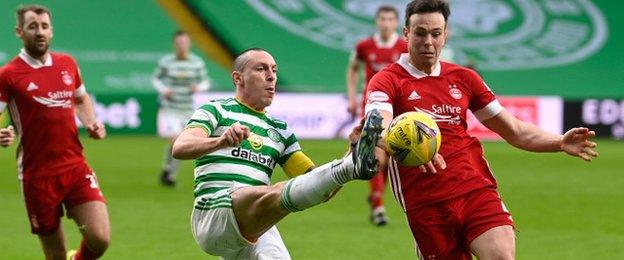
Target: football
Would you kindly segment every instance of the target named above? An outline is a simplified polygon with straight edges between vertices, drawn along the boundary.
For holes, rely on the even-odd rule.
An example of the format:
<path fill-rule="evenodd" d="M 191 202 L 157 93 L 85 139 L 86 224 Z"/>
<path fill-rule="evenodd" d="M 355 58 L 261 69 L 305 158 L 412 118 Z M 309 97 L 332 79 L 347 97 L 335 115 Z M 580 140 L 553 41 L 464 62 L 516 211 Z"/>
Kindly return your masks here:
<path fill-rule="evenodd" d="M 415 111 L 404 113 L 394 118 L 386 132 L 385 139 L 387 151 L 398 163 L 404 166 L 419 166 L 430 161 L 440 148 L 441 140 L 441 134 L 437 124 L 430 116 L 424 113 Z"/>

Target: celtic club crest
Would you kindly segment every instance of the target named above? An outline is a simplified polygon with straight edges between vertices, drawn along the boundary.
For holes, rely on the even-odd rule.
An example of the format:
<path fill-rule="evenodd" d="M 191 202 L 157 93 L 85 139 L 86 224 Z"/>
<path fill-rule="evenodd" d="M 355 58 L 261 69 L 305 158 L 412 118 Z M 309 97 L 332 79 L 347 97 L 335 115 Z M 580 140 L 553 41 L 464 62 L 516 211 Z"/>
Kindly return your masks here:
<path fill-rule="evenodd" d="M 589 57 L 602 47 L 608 37 L 608 28 L 602 13 L 590 0 L 570 0 L 566 1 L 544 0 L 452 0 L 449 27 L 451 34 L 447 47 L 451 49 L 455 63 L 464 64 L 471 60 L 476 61 L 481 70 L 507 70 L 530 69 L 559 66 L 581 61 Z M 246 0 L 247 4 L 268 20 L 294 34 L 326 47 L 350 52 L 357 41 L 371 35 L 375 30 L 373 19 L 377 8 L 381 5 L 394 5 L 400 12 L 400 24 L 403 24 L 403 15 L 405 4 L 409 1 L 401 0 L 288 0 L 281 1 L 266 0 Z"/>

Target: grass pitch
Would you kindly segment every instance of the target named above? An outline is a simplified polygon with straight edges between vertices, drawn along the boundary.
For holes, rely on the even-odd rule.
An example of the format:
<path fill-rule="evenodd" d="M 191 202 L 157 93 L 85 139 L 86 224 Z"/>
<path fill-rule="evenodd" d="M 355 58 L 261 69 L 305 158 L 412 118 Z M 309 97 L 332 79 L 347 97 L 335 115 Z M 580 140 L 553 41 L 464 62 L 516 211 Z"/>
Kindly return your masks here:
<path fill-rule="evenodd" d="M 624 143 L 610 140 L 598 140 L 600 157 L 591 163 L 559 154 L 536 154 L 517 150 L 504 143 L 485 143 L 486 155 L 499 182 L 499 190 L 517 225 L 517 259 L 624 259 L 624 226 L 620 224 L 624 218 Z M 192 165 L 189 161 L 182 165 L 179 175 L 179 185 L 174 189 L 162 187 L 157 183 L 166 141 L 149 136 L 112 136 L 103 141 L 95 141 L 83 138 L 88 161 L 98 174 L 100 184 L 108 200 L 112 226 L 112 243 L 104 259 L 216 259 L 204 254 L 195 244 L 190 231 L 189 217 L 192 205 Z M 288 216 L 278 226 L 293 259 L 415 259 L 412 239 L 403 214 L 388 191 L 385 196 L 391 222 L 388 227 L 376 228 L 368 223 L 367 184 L 363 182 L 349 183 L 330 203 Z M 15 171 L 14 147 L 0 151 L 0 259 L 42 259 L 43 255 L 37 238 L 31 235 Z M 337 158 L 344 152 L 345 141 L 301 141 L 305 152 L 318 164 Z M 69 248 L 77 248 L 80 239 L 78 231 L 71 219 L 63 219 Z M 278 169 L 273 181 L 283 180 L 284 174 Z"/>

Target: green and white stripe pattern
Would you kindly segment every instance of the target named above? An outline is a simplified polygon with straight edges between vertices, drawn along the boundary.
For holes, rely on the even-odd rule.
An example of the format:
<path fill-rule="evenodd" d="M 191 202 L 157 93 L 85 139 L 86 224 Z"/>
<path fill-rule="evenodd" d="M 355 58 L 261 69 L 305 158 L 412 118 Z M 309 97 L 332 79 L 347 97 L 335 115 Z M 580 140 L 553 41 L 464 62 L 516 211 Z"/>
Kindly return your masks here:
<path fill-rule="evenodd" d="M 212 193 L 207 196 L 203 196 L 196 199 L 194 207 L 201 210 L 209 210 L 219 208 L 232 208 L 232 200 L 230 194 L 227 190 L 227 188 L 220 188 L 213 191 L 216 193 Z"/>
<path fill-rule="evenodd" d="M 184 60 L 178 60 L 174 54 L 170 54 L 163 57 L 159 60 L 158 65 L 154 74 L 154 79 L 160 82 L 155 82 L 156 89 L 164 88 L 168 88 L 172 91 L 172 95 L 170 99 L 161 98 L 160 101 L 161 108 L 179 111 L 193 111 L 193 99 L 191 89 L 191 85 L 197 85 L 201 90 L 206 90 L 208 86 L 208 79 L 205 64 L 201 58 L 193 54 L 189 54 L 188 58 Z M 204 82 L 205 87 L 199 86 Z"/>
<path fill-rule="evenodd" d="M 248 127 L 250 131 L 250 137 L 238 147 L 227 147 L 205 155 L 195 160 L 195 186 L 194 195 L 196 199 L 196 208 L 210 208 L 218 204 L 202 202 L 201 197 L 210 197 L 214 198 L 215 192 L 228 188 L 236 184 L 254 186 L 270 184 L 271 175 L 276 164 L 284 164 L 292 154 L 301 149 L 296 137 L 283 121 L 273 119 L 269 115 L 252 110 L 233 98 L 210 101 L 195 111 L 186 127 L 200 127 L 206 130 L 211 137 L 217 137 L 224 133 L 231 125 L 237 122 Z"/>

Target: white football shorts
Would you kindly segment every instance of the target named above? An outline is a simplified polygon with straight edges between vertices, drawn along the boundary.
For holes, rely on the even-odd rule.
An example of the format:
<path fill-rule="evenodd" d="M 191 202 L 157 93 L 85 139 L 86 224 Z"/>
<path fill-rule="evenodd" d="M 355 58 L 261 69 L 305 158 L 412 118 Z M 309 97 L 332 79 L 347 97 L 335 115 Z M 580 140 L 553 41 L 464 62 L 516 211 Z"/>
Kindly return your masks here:
<path fill-rule="evenodd" d="M 184 129 L 186 125 L 192 114 L 192 112 L 187 113 L 185 112 L 174 111 L 165 109 L 160 109 L 158 113 L 157 119 L 157 123 L 158 133 L 160 137 L 167 138 L 171 138 L 176 136 L 180 134 Z"/>
<path fill-rule="evenodd" d="M 195 206 L 192 212 L 191 221 L 192 232 L 195 240 L 201 249 L 209 254 L 222 257 L 222 259 L 256 259 L 260 260 L 269 259 L 291 259 L 283 241 L 276 227 L 274 226 L 266 232 L 254 243 L 247 240 L 241 235 L 238 226 L 234 213 L 231 207 L 231 198 L 230 194 L 239 186 L 209 194 L 196 198 Z M 227 202 L 229 198 L 230 203 Z"/>

